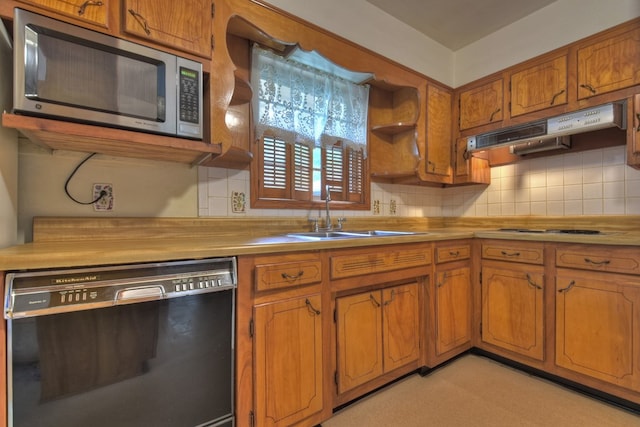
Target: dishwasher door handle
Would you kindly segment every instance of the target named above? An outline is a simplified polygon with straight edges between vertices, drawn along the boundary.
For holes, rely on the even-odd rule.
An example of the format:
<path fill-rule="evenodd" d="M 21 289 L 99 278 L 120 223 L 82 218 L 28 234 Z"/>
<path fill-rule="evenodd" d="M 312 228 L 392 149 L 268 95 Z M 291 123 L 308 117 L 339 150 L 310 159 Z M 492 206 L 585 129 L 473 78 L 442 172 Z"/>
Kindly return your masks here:
<path fill-rule="evenodd" d="M 146 286 L 122 289 L 118 290 L 115 296 L 115 304 L 127 304 L 135 301 L 156 300 L 163 299 L 165 296 L 164 288 L 161 286 L 154 285 L 150 286 Z"/>

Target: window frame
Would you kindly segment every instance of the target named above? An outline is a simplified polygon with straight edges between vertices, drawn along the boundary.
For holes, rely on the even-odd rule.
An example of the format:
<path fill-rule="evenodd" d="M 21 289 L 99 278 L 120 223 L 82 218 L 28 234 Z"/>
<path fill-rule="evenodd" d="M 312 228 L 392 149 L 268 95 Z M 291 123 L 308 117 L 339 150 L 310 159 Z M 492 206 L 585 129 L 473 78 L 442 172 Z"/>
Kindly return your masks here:
<path fill-rule="evenodd" d="M 253 160 L 250 167 L 251 194 L 250 203 L 251 208 L 264 209 L 324 209 L 326 197 L 326 184 L 330 186 L 333 209 L 346 210 L 370 210 L 370 195 L 369 162 L 362 152 L 345 146 L 339 143 L 328 148 L 342 152 L 342 159 L 351 160 L 342 162 L 341 167 L 342 178 L 338 181 L 327 181 L 327 165 L 325 161 L 327 154 L 327 147 L 321 147 L 323 161 L 321 175 L 322 187 L 320 199 L 313 199 L 312 176 L 313 170 L 313 149 L 309 148 L 309 176 L 311 180 L 307 194 L 294 190 L 295 170 L 293 162 L 294 144 L 279 140 L 287 156 L 284 162 L 286 169 L 286 188 L 276 191 L 264 186 L 264 175 L 265 155 L 264 148 L 265 138 L 277 140 L 270 135 L 265 135 L 261 138 L 255 138 L 252 147 Z M 348 172 L 356 168 L 360 168 L 360 176 L 354 177 Z M 349 192 L 354 185 L 362 190 L 359 192 Z"/>

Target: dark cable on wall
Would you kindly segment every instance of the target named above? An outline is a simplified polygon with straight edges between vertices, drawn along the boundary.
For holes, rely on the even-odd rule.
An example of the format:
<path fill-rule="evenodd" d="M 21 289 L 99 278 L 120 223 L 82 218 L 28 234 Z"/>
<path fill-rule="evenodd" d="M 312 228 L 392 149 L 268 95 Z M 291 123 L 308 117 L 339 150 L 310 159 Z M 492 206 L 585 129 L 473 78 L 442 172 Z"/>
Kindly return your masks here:
<path fill-rule="evenodd" d="M 71 195 L 68 189 L 69 182 L 73 177 L 80 167 L 97 153 L 94 152 L 88 156 L 77 165 L 73 171 L 66 180 L 64 188 L 66 194 L 70 199 L 79 204 L 84 205 L 89 205 L 93 204 L 97 202 L 107 195 L 107 192 L 104 190 L 101 191 L 96 199 L 89 202 L 83 202 L 78 200 Z"/>

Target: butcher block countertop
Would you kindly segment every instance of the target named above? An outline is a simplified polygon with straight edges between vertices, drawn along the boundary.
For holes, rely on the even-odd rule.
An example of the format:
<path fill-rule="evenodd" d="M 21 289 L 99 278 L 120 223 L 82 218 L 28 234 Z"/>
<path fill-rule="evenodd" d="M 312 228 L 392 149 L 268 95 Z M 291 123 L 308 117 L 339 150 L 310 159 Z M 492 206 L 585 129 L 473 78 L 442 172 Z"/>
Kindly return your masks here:
<path fill-rule="evenodd" d="M 309 240 L 285 236 L 289 232 L 309 231 L 309 225 L 306 218 L 255 217 L 231 218 L 75 218 L 43 217 L 34 219 L 33 242 L 0 249 L 0 271 L 165 261 L 239 255 L 276 253 L 436 241 L 469 238 L 509 239 L 592 244 L 640 246 L 640 216 L 594 217 L 574 217 L 417 218 L 383 217 L 349 217 L 345 226 L 346 231 L 379 230 L 413 231 L 421 233 L 413 235 L 326 240 Z M 600 234 L 588 235 L 539 232 L 550 229 L 573 229 L 600 230 Z M 513 232 L 497 231 L 502 228 L 519 229 Z M 521 232 L 529 228 L 533 232 Z"/>

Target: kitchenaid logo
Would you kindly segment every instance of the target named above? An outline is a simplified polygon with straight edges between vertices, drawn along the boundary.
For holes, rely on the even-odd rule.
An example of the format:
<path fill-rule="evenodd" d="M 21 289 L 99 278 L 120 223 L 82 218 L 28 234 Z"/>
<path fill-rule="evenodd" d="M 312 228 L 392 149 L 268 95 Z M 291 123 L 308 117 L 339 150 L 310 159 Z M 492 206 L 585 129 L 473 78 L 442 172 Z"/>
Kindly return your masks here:
<path fill-rule="evenodd" d="M 69 277 L 55 278 L 51 280 L 51 284 L 56 285 L 72 284 L 84 282 L 90 282 L 94 281 L 99 280 L 100 276 L 98 275 L 86 275 L 82 276 L 77 276 Z"/>

